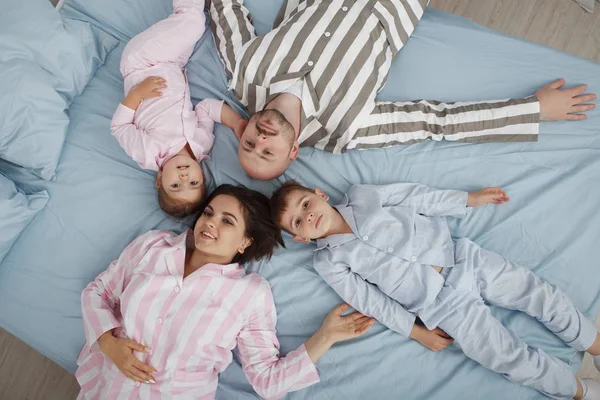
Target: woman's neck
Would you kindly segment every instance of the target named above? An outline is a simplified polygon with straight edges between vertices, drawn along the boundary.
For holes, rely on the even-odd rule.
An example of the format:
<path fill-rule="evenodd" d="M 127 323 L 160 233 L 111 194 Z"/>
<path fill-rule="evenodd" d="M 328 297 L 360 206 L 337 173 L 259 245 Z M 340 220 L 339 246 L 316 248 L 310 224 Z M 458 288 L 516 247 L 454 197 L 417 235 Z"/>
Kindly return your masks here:
<path fill-rule="evenodd" d="M 213 264 L 226 265 L 230 264 L 232 260 L 225 257 L 219 257 L 212 255 L 208 255 L 201 252 L 194 248 L 187 248 L 186 253 L 186 258 L 184 272 L 184 278 L 188 276 L 205 265 L 208 264 Z"/>

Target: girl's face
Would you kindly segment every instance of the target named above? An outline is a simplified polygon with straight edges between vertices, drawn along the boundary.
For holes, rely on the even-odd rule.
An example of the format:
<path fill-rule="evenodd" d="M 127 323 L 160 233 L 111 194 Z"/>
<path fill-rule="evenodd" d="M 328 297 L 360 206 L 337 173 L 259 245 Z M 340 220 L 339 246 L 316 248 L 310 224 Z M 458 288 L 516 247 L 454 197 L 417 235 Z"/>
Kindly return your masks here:
<path fill-rule="evenodd" d="M 162 186 L 170 198 L 188 203 L 197 203 L 201 200 L 204 193 L 204 174 L 202 169 L 196 160 L 186 154 L 178 154 L 165 162 L 157 178 L 157 187 Z"/>
<path fill-rule="evenodd" d="M 202 253 L 211 257 L 222 260 L 223 264 L 231 263 L 235 256 L 239 253 L 243 253 L 248 246 L 252 243 L 252 240 L 245 235 L 246 229 L 244 214 L 241 203 L 235 197 L 228 195 L 217 195 L 207 206 L 195 224 L 194 231 L 195 248 Z"/>

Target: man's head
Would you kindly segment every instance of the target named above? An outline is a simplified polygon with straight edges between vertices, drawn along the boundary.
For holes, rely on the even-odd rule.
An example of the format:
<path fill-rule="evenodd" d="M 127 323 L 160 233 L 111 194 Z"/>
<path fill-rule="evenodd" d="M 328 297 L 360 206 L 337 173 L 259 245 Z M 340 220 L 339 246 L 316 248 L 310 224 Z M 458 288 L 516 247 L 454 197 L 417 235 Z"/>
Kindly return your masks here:
<path fill-rule="evenodd" d="M 162 210 L 169 215 L 176 218 L 181 218 L 191 214 L 197 213 L 205 196 L 205 178 L 202 169 L 196 160 L 187 154 L 179 154 L 166 161 L 157 176 L 156 186 L 158 190 L 158 198 L 159 204 Z"/>
<path fill-rule="evenodd" d="M 273 109 L 267 109 L 256 113 L 252 116 L 240 138 L 240 144 L 238 150 L 238 158 L 241 166 L 250 177 L 261 180 L 269 180 L 279 177 L 288 167 L 291 161 L 297 158 L 299 145 L 297 141 L 294 128 L 280 111 Z"/>
<path fill-rule="evenodd" d="M 289 180 L 282 185 L 279 189 L 274 192 L 271 198 L 271 212 L 274 223 L 280 228 L 294 236 L 294 240 L 301 242 L 310 242 L 310 240 L 326 237 L 336 221 L 337 212 L 333 207 L 328 204 L 329 197 L 323 191 L 319 189 L 312 190 L 304 186 L 293 180 Z"/>

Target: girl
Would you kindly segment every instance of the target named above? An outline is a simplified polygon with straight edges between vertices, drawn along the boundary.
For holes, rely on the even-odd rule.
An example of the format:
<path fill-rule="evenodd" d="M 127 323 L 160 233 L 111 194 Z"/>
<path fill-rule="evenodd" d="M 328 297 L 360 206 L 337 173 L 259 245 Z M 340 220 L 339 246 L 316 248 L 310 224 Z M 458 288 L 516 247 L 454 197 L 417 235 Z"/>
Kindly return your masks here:
<path fill-rule="evenodd" d="M 205 195 L 204 174 L 198 163 L 205 158 L 212 147 L 214 139 L 213 132 L 214 122 L 220 122 L 237 132 L 243 130 L 243 119 L 232 109 L 222 101 L 207 99 L 198 103 L 194 111 L 184 70 L 195 45 L 205 31 L 204 0 L 174 0 L 174 13 L 135 37 L 127 45 L 122 56 L 120 69 L 124 79 L 125 98 L 114 114 L 111 126 L 112 135 L 116 138 L 127 154 L 143 168 L 158 171 L 156 183 L 160 207 L 168 214 L 175 217 L 182 217 L 196 212 Z"/>
<path fill-rule="evenodd" d="M 80 399 L 178 398 L 192 399 L 213 399 L 217 388 L 218 376 L 232 361 L 232 350 L 237 344 L 244 372 L 259 395 L 265 398 L 279 398 L 288 392 L 298 390 L 320 381 L 314 364 L 334 343 L 354 338 L 367 331 L 375 320 L 358 313 L 340 316 L 349 306 L 339 306 L 327 315 L 320 329 L 300 347 L 283 357 L 279 355 L 279 344 L 275 334 L 276 316 L 274 302 L 268 283 L 256 273 L 245 274 L 242 264 L 270 256 L 277 244 L 283 244 L 279 231 L 270 220 L 268 200 L 263 194 L 244 188 L 222 185 L 211 194 L 193 230 L 177 235 L 169 231 L 152 231 L 133 241 L 116 261 L 82 292 L 82 305 L 86 344 L 80 355 L 76 376 L 81 386 Z"/>

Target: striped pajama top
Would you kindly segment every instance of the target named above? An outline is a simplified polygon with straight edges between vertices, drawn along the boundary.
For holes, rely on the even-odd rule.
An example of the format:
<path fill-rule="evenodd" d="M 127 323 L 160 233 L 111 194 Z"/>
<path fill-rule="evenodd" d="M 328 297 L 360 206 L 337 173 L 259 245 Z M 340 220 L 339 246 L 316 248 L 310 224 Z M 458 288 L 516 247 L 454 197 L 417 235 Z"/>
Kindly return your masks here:
<path fill-rule="evenodd" d="M 110 267 L 85 288 L 82 294 L 82 306 L 86 343 L 79 357 L 76 377 L 81 386 L 80 399 L 214 399 L 219 375 L 232 361 L 232 350 L 237 344 L 244 372 L 259 395 L 267 399 L 275 399 L 319 381 L 318 374 L 303 345 L 283 357 L 279 357 L 279 343 L 276 336 L 276 311 L 268 282 L 255 273 L 247 274 L 239 264 L 221 265 L 207 264 L 183 279 L 188 233 L 177 235 L 169 231 L 151 231 L 133 241 Z M 117 327 L 116 336 L 129 338 L 152 349 L 150 354 L 134 353 L 140 360 L 156 369 L 154 384 L 139 384 L 126 377 L 99 349 L 97 339 L 105 332 Z"/>
<path fill-rule="evenodd" d="M 377 102 L 375 97 L 385 84 L 392 61 L 409 38 L 422 15 L 429 0 L 285 0 L 270 33 L 256 37 L 251 21 L 251 17 L 242 0 L 212 0 L 210 8 L 212 29 L 220 56 L 230 80 L 229 88 L 241 102 L 248 107 L 250 114 L 262 110 L 274 97 L 299 80 L 303 82 L 301 125 L 298 140 L 302 146 L 311 146 L 335 153 L 341 153 L 351 149 L 362 149 L 412 143 L 428 139 L 476 142 L 503 141 L 537 141 L 539 122 L 539 103 L 536 97 L 478 102 L 446 103 L 433 101 Z"/>

